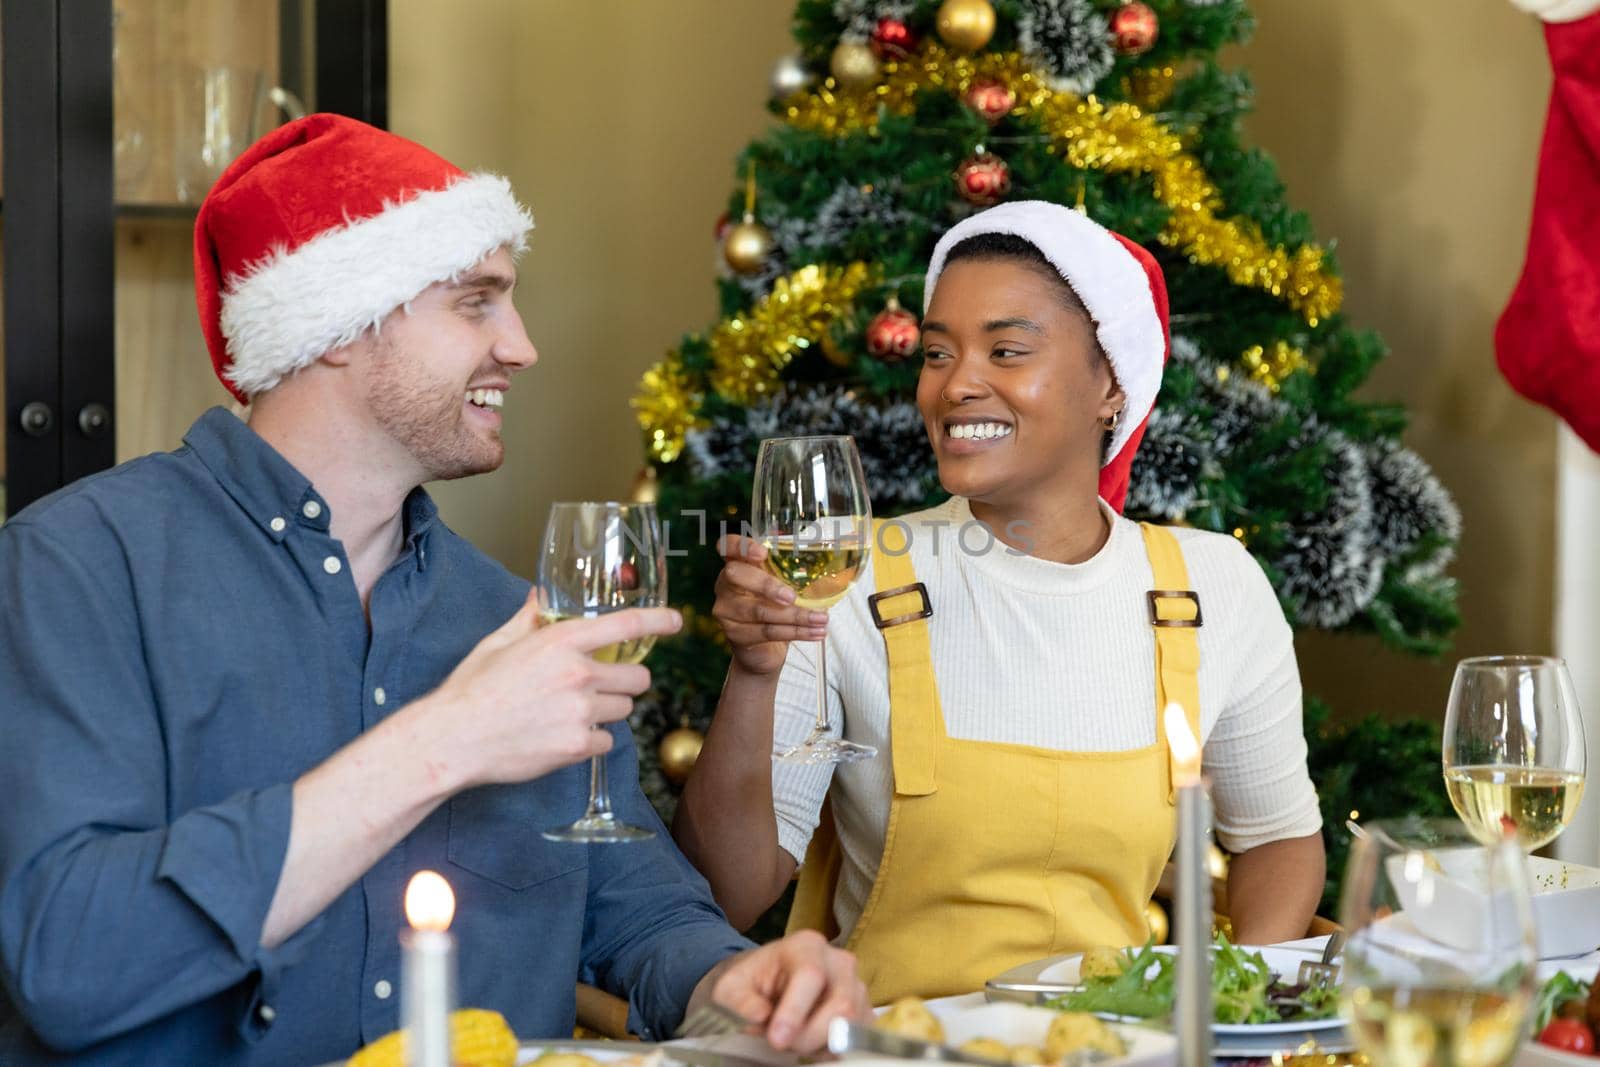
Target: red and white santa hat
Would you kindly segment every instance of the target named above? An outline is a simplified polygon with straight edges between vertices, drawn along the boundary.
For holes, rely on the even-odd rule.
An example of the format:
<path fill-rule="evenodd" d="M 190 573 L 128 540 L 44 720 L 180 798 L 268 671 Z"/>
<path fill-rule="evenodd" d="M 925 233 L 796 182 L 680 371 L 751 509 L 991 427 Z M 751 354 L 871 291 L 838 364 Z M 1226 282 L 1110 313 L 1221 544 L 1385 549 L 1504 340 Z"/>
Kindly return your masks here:
<path fill-rule="evenodd" d="M 1127 488 L 1129 471 L 1158 392 L 1169 351 L 1168 302 L 1162 270 L 1145 248 L 1102 226 L 1077 210 L 1049 201 L 1007 202 L 975 214 L 956 224 L 941 237 L 929 262 L 924 291 L 924 315 L 950 251 L 964 239 L 983 234 L 1007 234 L 1022 238 L 1038 248 L 1078 296 L 1093 321 L 1097 337 L 1127 400 L 1108 447 L 1100 478 L 1100 495 L 1120 510 Z"/>
<path fill-rule="evenodd" d="M 411 141 L 342 115 L 313 114 L 286 124 L 258 140 L 225 170 L 200 207 L 195 230 L 195 275 L 198 312 L 216 373 L 242 403 L 331 350 L 349 343 L 436 282 L 458 277 L 500 247 L 520 254 L 534 222 L 502 176 L 467 172 Z"/>

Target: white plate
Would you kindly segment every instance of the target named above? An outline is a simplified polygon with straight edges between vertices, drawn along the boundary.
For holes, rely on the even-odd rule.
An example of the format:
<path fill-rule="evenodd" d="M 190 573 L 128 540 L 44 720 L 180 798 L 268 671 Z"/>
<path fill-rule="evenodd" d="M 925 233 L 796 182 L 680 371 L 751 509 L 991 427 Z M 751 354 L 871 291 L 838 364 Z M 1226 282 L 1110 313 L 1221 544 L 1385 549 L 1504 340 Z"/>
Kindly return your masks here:
<path fill-rule="evenodd" d="M 520 1046 L 516 1063 L 520 1065 L 530 1064 L 547 1052 L 574 1053 L 588 1057 L 602 1064 L 616 1063 L 641 1057 L 654 1049 L 655 1045 L 644 1045 L 634 1042 L 577 1041 L 573 1042 L 552 1042 L 536 1045 Z"/>
<path fill-rule="evenodd" d="M 944 1027 L 946 1044 L 956 1046 L 978 1037 L 994 1038 L 1010 1045 L 1043 1045 L 1048 1028 L 1058 1013 L 1049 1009 L 1005 1002 L 987 1003 L 982 993 L 930 1000 L 926 1005 Z M 1112 1028 L 1129 1048 L 1126 1056 L 1103 1062 L 1102 1067 L 1168 1067 L 1176 1061 L 1177 1041 L 1171 1034 L 1142 1027 L 1114 1024 Z M 851 1058 L 852 1067 L 870 1067 L 867 1063 Z M 884 1060 L 899 1065 L 905 1061 Z"/>
<path fill-rule="evenodd" d="M 1301 1034 L 1311 1035 L 1343 1027 L 1343 1020 L 1336 1016 L 1328 1019 L 1256 1024 L 1213 1023 L 1213 1031 L 1216 1035 L 1247 1037 L 1271 1035 L 1277 1044 L 1282 1044 L 1285 1036 Z M 1300 963 L 1320 958 L 1313 954 L 1269 946 L 1261 947 L 1239 946 L 1244 952 L 1261 954 L 1268 967 L 1291 983 L 1298 973 Z M 1036 981 L 1047 984 L 1075 985 L 1080 983 L 1079 968 L 1081 954 L 1065 958 L 1039 972 Z M 1155 951 L 1170 955 L 1176 951 L 1173 946 L 1157 946 Z"/>

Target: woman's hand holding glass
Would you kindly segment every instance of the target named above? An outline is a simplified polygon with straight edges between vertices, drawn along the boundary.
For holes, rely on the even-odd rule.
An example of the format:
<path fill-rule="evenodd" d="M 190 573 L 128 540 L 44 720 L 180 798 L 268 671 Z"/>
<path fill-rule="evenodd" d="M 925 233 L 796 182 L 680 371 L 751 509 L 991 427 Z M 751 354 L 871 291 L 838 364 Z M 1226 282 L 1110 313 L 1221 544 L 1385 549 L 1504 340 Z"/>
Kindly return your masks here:
<path fill-rule="evenodd" d="M 814 610 L 826 609 L 844 597 L 865 568 L 870 555 L 872 521 L 865 476 L 854 440 L 847 436 L 828 435 L 765 439 L 759 447 L 753 481 L 750 527 L 762 545 L 767 571 L 794 591 L 796 604 Z M 812 733 L 800 744 L 775 757 L 790 763 L 845 763 L 874 757 L 877 749 L 829 734 L 827 690 L 827 643 L 823 635 L 816 639 L 816 678 L 817 710 Z"/>
<path fill-rule="evenodd" d="M 732 648 L 735 663 L 750 674 L 766 676 L 778 673 L 786 660 L 789 641 L 821 642 L 826 634 L 827 612 L 797 606 L 795 591 L 766 569 L 767 550 L 759 541 L 732 534 L 719 540 L 717 547 L 725 562 L 715 586 L 714 617 L 718 620 Z"/>

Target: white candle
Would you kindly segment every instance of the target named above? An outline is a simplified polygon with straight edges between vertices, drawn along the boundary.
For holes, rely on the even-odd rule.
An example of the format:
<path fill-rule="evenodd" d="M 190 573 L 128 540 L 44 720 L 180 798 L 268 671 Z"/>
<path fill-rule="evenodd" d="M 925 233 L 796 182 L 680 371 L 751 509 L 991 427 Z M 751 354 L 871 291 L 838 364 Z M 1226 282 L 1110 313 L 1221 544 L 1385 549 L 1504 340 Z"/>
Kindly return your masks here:
<path fill-rule="evenodd" d="M 1208 865 L 1209 803 L 1201 777 L 1201 751 L 1181 704 L 1169 702 L 1164 711 L 1165 730 L 1172 757 L 1177 803 L 1177 819 L 1175 928 L 1178 952 L 1174 1027 L 1179 1041 L 1179 1067 L 1211 1067 L 1212 976 L 1211 949 L 1212 905 Z"/>
<path fill-rule="evenodd" d="M 451 1059 L 449 1017 L 454 1005 L 455 967 L 455 942 L 448 930 L 454 911 L 454 896 L 446 880 L 434 871 L 424 870 L 412 877 L 405 894 L 405 911 L 410 928 L 402 931 L 401 1005 L 406 1067 L 450 1067 Z"/>

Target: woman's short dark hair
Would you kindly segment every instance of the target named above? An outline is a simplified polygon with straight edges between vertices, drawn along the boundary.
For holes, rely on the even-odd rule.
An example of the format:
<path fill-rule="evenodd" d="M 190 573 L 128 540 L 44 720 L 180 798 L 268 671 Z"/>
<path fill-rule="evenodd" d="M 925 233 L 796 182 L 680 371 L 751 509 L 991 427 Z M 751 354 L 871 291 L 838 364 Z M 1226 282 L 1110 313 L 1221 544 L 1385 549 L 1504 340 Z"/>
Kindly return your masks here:
<path fill-rule="evenodd" d="M 982 233 L 965 238 L 953 246 L 946 257 L 945 266 L 962 260 L 991 261 L 1000 260 L 1016 262 L 1034 269 L 1043 277 L 1054 283 L 1066 307 L 1085 318 L 1093 328 L 1097 325 L 1076 292 L 1053 264 L 1036 245 L 1021 236 L 1005 233 Z M 1099 352 L 1098 337 L 1094 346 Z"/>
<path fill-rule="evenodd" d="M 1082 316 L 1090 325 L 1091 359 L 1110 365 L 1097 336 L 1098 325 L 1070 284 L 1037 246 L 1022 237 L 1006 233 L 980 233 L 959 241 L 947 253 L 945 267 L 959 261 L 1006 261 L 1015 262 L 1031 268 L 1054 283 L 1063 303 L 1070 311 Z M 1113 433 L 1107 430 L 1102 440 L 1102 465 L 1106 459 Z"/>

